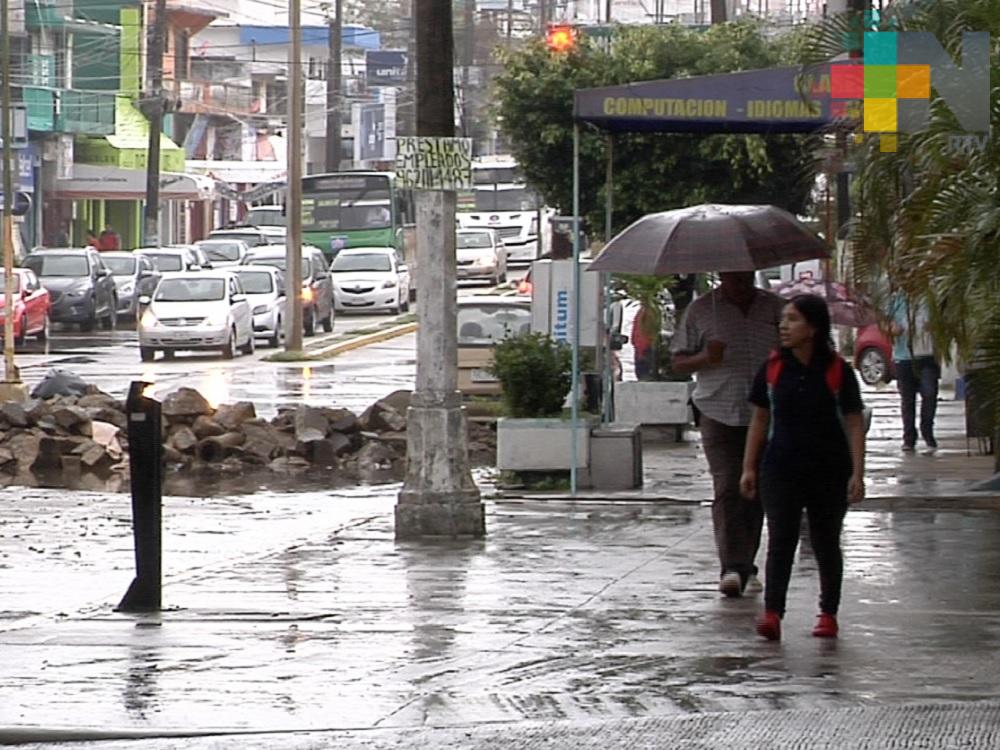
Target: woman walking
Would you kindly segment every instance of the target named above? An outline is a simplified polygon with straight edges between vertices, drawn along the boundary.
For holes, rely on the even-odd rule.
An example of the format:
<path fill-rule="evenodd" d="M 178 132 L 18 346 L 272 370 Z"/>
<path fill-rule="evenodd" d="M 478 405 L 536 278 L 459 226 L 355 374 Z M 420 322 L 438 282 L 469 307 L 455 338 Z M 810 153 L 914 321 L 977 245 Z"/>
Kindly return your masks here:
<path fill-rule="evenodd" d="M 817 637 L 837 637 L 843 566 L 840 536 L 848 504 L 863 500 L 864 442 L 863 408 L 856 376 L 847 363 L 832 349 L 830 315 L 824 300 L 811 294 L 796 297 L 784 307 L 779 328 L 781 346 L 758 371 L 749 398 L 754 407 L 748 434 L 740 486 L 742 494 L 750 499 L 759 491 L 767 522 L 768 536 L 765 590 L 765 611 L 756 624 L 758 634 L 770 640 L 779 640 L 803 510 L 807 513 L 810 538 L 820 575 L 820 613 L 812 634 Z"/>

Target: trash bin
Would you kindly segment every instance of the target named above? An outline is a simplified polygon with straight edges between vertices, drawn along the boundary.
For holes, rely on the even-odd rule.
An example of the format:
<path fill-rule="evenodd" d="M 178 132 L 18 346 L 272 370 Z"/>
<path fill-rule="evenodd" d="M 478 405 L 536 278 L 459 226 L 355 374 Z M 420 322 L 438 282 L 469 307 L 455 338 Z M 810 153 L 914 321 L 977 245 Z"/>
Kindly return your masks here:
<path fill-rule="evenodd" d="M 643 484 L 641 429 L 639 425 L 633 424 L 610 423 L 592 429 L 590 439 L 590 466 L 591 482 L 594 489 L 612 490 L 640 488 Z"/>

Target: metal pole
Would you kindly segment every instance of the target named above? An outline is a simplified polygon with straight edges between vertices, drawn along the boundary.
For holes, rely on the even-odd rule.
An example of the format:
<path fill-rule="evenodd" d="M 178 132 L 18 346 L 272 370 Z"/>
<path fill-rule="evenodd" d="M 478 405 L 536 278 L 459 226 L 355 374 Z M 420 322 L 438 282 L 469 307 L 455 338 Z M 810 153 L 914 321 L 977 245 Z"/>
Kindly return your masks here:
<path fill-rule="evenodd" d="M 610 342 L 612 323 L 611 284 L 610 274 L 602 272 L 605 333 L 603 340 L 603 345 L 605 349 L 602 395 L 602 422 L 612 422 L 614 418 L 612 398 L 613 384 L 612 352 Z M 609 133 L 606 137 L 607 160 L 606 167 L 606 180 L 605 243 L 610 242 L 613 230 L 613 136 Z"/>
<path fill-rule="evenodd" d="M 302 218 L 301 209 L 302 187 L 302 108 L 301 27 L 301 0 L 289 0 L 289 27 L 291 40 L 289 68 L 287 105 L 288 189 L 286 256 L 286 299 L 292 313 L 286 316 L 286 351 L 301 351 L 303 347 L 302 270 Z"/>
<path fill-rule="evenodd" d="M 571 369 L 572 382 L 571 389 L 571 446 L 570 491 L 571 497 L 577 494 L 578 475 L 578 460 L 579 385 L 580 306 L 581 297 L 580 290 L 580 224 L 579 217 L 580 203 L 579 144 L 579 124 L 574 123 L 573 136 L 573 297 L 573 329 Z"/>
<path fill-rule="evenodd" d="M 334 15 L 329 29 L 328 46 L 328 72 L 326 106 L 326 141 L 325 164 L 326 172 L 339 172 L 341 156 L 341 115 L 340 102 L 342 87 L 342 0 L 335 0 Z"/>
<path fill-rule="evenodd" d="M 470 76 L 475 54 L 475 28 L 476 0 L 465 0 L 463 24 L 464 28 L 462 76 L 462 134 L 467 137 L 473 137 L 471 122 L 472 117 Z"/>
<path fill-rule="evenodd" d="M 159 219 L 160 185 L 160 144 L 162 131 L 164 110 L 163 85 L 163 61 L 166 18 L 166 0 L 156 0 L 154 8 L 154 17 L 150 27 L 147 66 L 148 87 L 145 98 L 145 109 L 149 122 L 149 130 L 146 171 L 146 193 L 144 211 L 143 243 L 147 248 L 160 246 Z"/>
<path fill-rule="evenodd" d="M 13 131 L 10 76 L 11 72 L 9 14 L 9 0 L 0 0 L 0 73 L 2 77 L 2 125 L 0 131 L 3 140 L 2 155 L 3 186 L 2 229 L 5 304 L 3 333 L 4 339 L 4 397 L 13 399 L 14 391 L 19 390 L 20 378 L 14 359 L 14 344 L 13 321 L 14 310 L 13 239 L 13 205 L 14 193 L 12 146 Z"/>

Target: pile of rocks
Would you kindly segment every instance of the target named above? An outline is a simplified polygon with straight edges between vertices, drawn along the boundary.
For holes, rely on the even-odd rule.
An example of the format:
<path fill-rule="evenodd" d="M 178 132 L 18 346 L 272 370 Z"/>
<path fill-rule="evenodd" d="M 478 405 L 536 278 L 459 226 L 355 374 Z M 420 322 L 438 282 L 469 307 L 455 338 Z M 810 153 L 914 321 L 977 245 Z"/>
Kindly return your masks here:
<path fill-rule="evenodd" d="M 284 472 L 316 468 L 335 469 L 339 475 L 370 481 L 401 479 L 405 470 L 406 448 L 406 415 L 410 393 L 399 391 L 371 405 L 359 416 L 346 409 L 299 405 L 280 409 L 270 421 L 257 417 L 253 403 L 241 402 L 214 407 L 196 390 L 182 387 L 162 400 L 163 462 L 170 467 L 213 467 L 226 472 L 242 472 L 253 466 Z M 128 470 L 127 418 L 122 402 L 90 386 L 84 396 L 59 396 L 46 400 L 36 399 L 23 404 L 11 402 L 0 405 L 0 470 L 10 474 L 56 472 L 69 470 L 106 473 Z M 491 426 L 469 422 L 469 457 L 474 465 L 493 464 L 495 455 L 495 436 Z"/>

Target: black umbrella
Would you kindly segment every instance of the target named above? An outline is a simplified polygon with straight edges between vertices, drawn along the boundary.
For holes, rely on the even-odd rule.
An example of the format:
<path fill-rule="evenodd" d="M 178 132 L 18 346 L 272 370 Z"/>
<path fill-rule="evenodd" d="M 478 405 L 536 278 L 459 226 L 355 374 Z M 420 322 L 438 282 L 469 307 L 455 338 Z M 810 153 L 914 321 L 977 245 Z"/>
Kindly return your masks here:
<path fill-rule="evenodd" d="M 805 260 L 829 257 L 829 250 L 825 242 L 788 212 L 773 205 L 736 205 L 705 204 L 687 208 L 646 215 L 612 238 L 587 270 L 644 275 L 665 275 L 704 272 L 738 272 L 773 267 Z"/>

